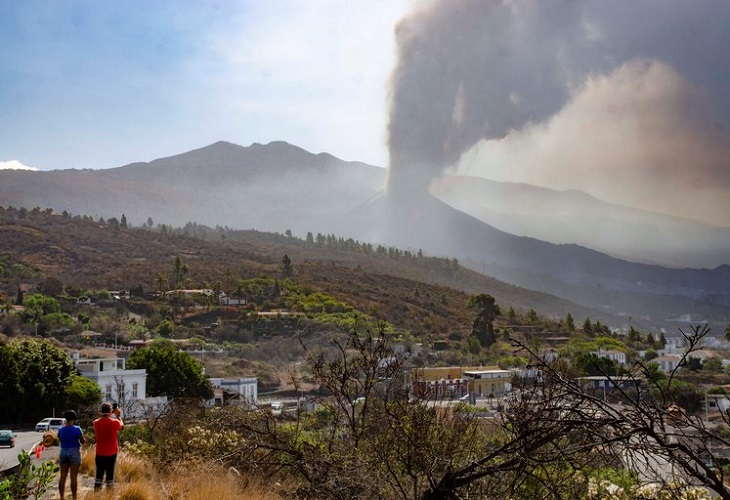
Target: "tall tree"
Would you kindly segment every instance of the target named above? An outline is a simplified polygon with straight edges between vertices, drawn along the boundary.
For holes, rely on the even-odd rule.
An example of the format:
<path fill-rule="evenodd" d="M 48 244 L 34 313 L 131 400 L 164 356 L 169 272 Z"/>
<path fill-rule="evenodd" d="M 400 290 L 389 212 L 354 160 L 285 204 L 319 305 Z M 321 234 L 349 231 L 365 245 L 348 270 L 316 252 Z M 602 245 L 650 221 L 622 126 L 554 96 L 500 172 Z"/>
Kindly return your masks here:
<path fill-rule="evenodd" d="M 72 409 L 77 410 L 86 407 L 98 405 L 102 400 L 102 394 L 100 386 L 91 380 L 75 373 L 70 376 L 70 380 L 65 392 L 65 397 L 64 404 L 65 409 Z"/>
<path fill-rule="evenodd" d="M 179 256 L 176 256 L 173 266 L 173 283 L 175 290 L 180 290 L 184 283 L 185 278 L 189 270 L 188 265 L 182 262 Z"/>
<path fill-rule="evenodd" d="M 515 311 L 513 307 L 511 305 L 508 311 L 508 319 L 510 323 L 514 323 L 516 320 L 517 316 Z"/>
<path fill-rule="evenodd" d="M 30 419 L 52 413 L 52 409 L 61 410 L 65 399 L 65 393 L 75 369 L 71 360 L 66 353 L 47 340 L 39 341 L 32 339 L 16 339 L 0 348 L 3 365 L 3 390 L 0 394 L 0 414 L 5 413 L 8 418 L 16 421 Z"/>
<path fill-rule="evenodd" d="M 157 273 L 156 279 L 157 285 L 158 290 L 160 294 L 164 294 L 167 290 L 168 280 L 167 275 L 163 273 Z"/>
<path fill-rule="evenodd" d="M 285 254 L 282 260 L 281 269 L 282 275 L 286 278 L 291 277 L 293 273 L 293 266 L 291 260 L 287 254 Z"/>
<path fill-rule="evenodd" d="M 593 331 L 593 326 L 591 321 L 589 317 L 586 317 L 586 318 L 583 325 L 583 329 L 584 333 L 588 335 L 592 335 Z"/>
<path fill-rule="evenodd" d="M 496 337 L 493 324 L 495 318 L 501 314 L 499 306 L 496 303 L 494 297 L 486 293 L 470 296 L 468 306 L 477 311 L 477 315 L 472 324 L 472 333 L 483 347 L 488 347 L 496 342 Z"/>
<path fill-rule="evenodd" d="M 60 313 L 60 305 L 56 299 L 39 293 L 36 293 L 24 299 L 23 304 L 25 308 L 20 316 L 27 322 L 32 323 L 35 327 L 35 334 L 43 333 L 48 325 L 44 319 L 56 314 Z"/>
<path fill-rule="evenodd" d="M 575 329 L 574 317 L 573 319 L 571 312 L 568 312 L 565 319 L 565 324 L 566 328 L 569 332 L 573 332 Z"/>
<path fill-rule="evenodd" d="M 157 341 L 148 347 L 134 351 L 130 354 L 127 365 L 131 369 L 145 369 L 147 373 L 147 391 L 150 396 L 186 397 L 208 399 L 212 397 L 212 390 L 209 382 L 203 373 L 202 366 L 188 354 L 177 350 L 173 343 L 166 341 Z"/>

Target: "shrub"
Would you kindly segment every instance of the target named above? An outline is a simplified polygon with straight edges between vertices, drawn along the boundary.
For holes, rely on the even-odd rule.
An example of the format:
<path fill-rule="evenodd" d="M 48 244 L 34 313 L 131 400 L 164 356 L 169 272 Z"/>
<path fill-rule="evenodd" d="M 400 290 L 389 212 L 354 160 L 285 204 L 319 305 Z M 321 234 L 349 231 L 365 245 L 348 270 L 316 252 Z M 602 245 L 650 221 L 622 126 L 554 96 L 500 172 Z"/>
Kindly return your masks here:
<path fill-rule="evenodd" d="M 53 480 L 58 470 L 57 466 L 53 462 L 49 461 L 44 462 L 37 466 L 32 464 L 29 453 L 23 450 L 18 457 L 19 463 L 17 471 L 13 474 L 3 479 L 0 483 L 0 500 L 13 500 L 23 498 L 27 498 L 32 495 L 35 498 L 42 498 Z"/>

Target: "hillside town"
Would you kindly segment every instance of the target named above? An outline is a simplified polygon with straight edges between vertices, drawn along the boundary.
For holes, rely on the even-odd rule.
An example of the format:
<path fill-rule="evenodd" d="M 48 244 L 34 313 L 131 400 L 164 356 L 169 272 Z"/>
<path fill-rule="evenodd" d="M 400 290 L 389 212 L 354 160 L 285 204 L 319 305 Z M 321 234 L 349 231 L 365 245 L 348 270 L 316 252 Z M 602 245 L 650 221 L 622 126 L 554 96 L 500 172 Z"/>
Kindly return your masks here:
<path fill-rule="evenodd" d="M 27 351 L 46 344 L 62 351 L 76 374 L 94 383 L 87 404 L 93 407 L 101 401 L 117 403 L 128 425 L 150 429 L 150 424 L 180 417 L 180 402 L 206 412 L 212 423 L 232 411 L 259 416 L 247 424 L 226 424 L 243 439 L 256 428 L 258 418 L 284 426 L 329 416 L 331 423 L 352 421 L 354 439 L 370 414 L 399 421 L 406 415 L 391 411 L 398 400 L 439 416 L 430 425 L 445 430 L 464 425 L 462 438 L 475 432 L 488 436 L 517 425 L 535 426 L 543 417 L 553 422 L 555 438 L 574 436 L 582 426 L 594 433 L 592 446 L 613 441 L 604 465 L 625 470 L 637 485 L 687 485 L 716 493 L 711 480 L 730 463 L 728 412 L 730 405 L 730 343 L 701 325 L 677 332 L 643 333 L 635 329 L 613 330 L 587 318 L 579 328 L 569 314 L 560 321 L 543 320 L 533 309 L 524 316 L 500 308 L 489 294 L 471 296 L 465 314 L 472 318 L 472 328 L 457 342 L 456 337 L 426 342 L 383 322 L 378 322 L 322 293 L 304 295 L 286 275 L 281 279 L 243 279 L 235 292 L 214 288 L 182 288 L 174 278 L 154 292 L 141 296 L 132 290 L 98 291 L 61 287 L 52 295 L 53 279 L 37 288 L 19 284 L 14 302 L 6 299 L 0 312 L 6 349 L 21 341 Z M 279 340 L 300 341 L 299 354 L 284 366 L 247 361 L 247 343 L 264 344 Z M 61 411 L 65 404 L 61 396 L 58 407 L 34 406 L 15 414 L 6 407 L 3 419 L 12 429 Z M 352 329 L 321 320 L 325 306 L 361 317 Z M 637 447 L 630 436 L 642 435 L 635 418 L 648 419 L 652 433 L 662 428 L 667 437 Z M 266 449 L 279 431 L 269 431 L 249 444 Z M 144 443 L 133 437 L 123 439 L 131 453 Z M 508 446 L 545 446 L 524 442 L 525 436 L 515 436 Z M 334 369 L 337 363 L 356 362 L 353 372 Z M 682 456 L 676 457 L 669 442 L 683 442 Z M 338 360 L 325 352 L 333 346 L 346 356 Z M 292 262 L 284 259 L 280 272 L 292 275 Z M 185 263 L 175 258 L 170 275 L 185 268 Z M 326 332 L 332 345 L 312 343 Z M 627 441 L 614 441 L 616 432 L 628 432 Z M 595 483 L 598 489 L 622 487 L 612 483 Z M 209 437 L 200 445 L 207 449 L 217 438 Z M 471 478 L 468 468 L 454 471 Z M 245 463 L 252 465 L 258 460 L 249 455 Z M 475 486 L 482 480 L 474 478 L 466 482 Z M 678 469 L 675 460 L 691 466 Z"/>

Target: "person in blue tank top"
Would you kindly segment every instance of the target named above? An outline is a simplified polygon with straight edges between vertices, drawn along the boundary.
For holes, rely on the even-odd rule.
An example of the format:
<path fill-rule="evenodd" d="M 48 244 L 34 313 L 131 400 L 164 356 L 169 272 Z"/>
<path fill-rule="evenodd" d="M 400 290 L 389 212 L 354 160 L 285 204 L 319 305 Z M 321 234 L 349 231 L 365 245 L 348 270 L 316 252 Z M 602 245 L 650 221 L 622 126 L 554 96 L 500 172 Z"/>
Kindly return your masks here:
<path fill-rule="evenodd" d="M 70 470 L 70 482 L 72 498 L 76 500 L 77 496 L 77 477 L 81 462 L 81 446 L 86 442 L 80 427 L 76 425 L 77 415 L 75 411 L 70 410 L 65 412 L 64 416 L 66 420 L 66 424 L 58 430 L 58 436 L 61 446 L 59 461 L 60 468 L 59 487 L 60 498 L 64 500 L 64 494 L 66 479 Z"/>

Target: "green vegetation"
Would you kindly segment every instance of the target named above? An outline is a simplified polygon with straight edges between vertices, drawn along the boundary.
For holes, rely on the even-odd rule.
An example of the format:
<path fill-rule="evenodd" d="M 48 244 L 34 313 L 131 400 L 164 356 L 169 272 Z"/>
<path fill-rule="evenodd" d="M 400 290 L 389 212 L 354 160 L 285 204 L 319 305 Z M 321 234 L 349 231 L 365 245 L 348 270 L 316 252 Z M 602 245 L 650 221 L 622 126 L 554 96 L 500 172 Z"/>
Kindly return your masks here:
<path fill-rule="evenodd" d="M 75 370 L 72 361 L 64 351 L 47 340 L 40 341 L 33 339 L 18 338 L 6 343 L 0 343 L 0 364 L 3 368 L 3 375 L 0 379 L 0 421 L 14 422 L 23 416 L 46 416 L 54 408 L 60 409 L 64 407 Z"/>
<path fill-rule="evenodd" d="M 141 368 L 147 370 L 147 392 L 149 396 L 159 396 L 197 398 L 208 399 L 212 397 L 212 390 L 210 384 L 203 373 L 201 365 L 186 353 L 178 351 L 173 344 L 163 341 L 157 341 L 148 347 L 133 351 L 129 356 L 127 366 L 130 370 Z"/>
<path fill-rule="evenodd" d="M 19 465 L 16 472 L 6 477 L 0 481 L 0 500 L 14 500 L 28 498 L 42 498 L 46 492 L 50 487 L 55 476 L 58 471 L 58 467 L 51 461 L 46 461 L 37 466 L 32 464 L 29 453 L 23 450 L 18 457 Z"/>

